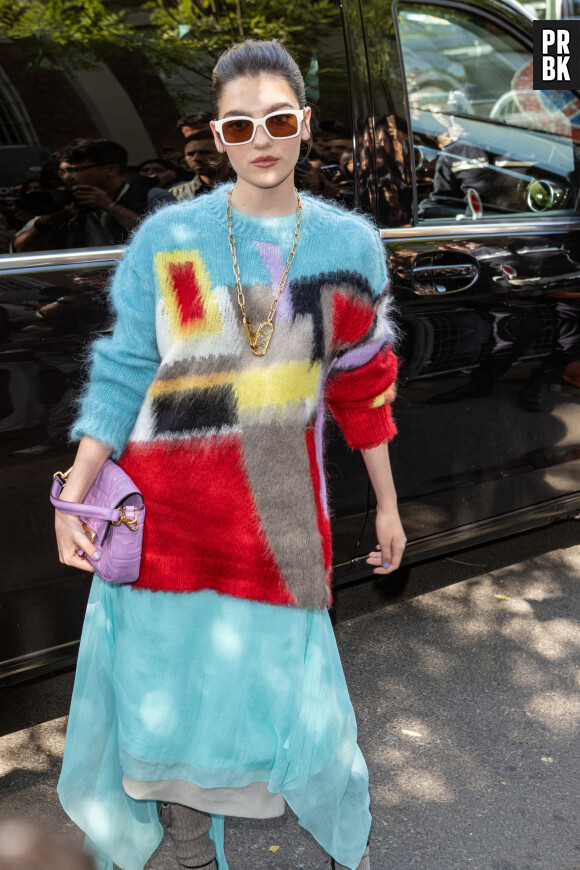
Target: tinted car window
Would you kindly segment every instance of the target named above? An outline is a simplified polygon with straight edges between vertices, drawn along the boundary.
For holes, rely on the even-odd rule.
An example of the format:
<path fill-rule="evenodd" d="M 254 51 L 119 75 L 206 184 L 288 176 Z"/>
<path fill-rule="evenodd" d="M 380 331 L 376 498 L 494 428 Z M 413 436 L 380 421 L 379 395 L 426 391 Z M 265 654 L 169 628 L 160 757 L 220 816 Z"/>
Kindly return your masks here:
<path fill-rule="evenodd" d="M 87 580 L 79 582 L 79 573 L 64 571 L 58 560 L 54 535 L 54 522 L 46 495 L 52 475 L 57 469 L 66 470 L 72 463 L 68 432 L 74 408 L 74 398 L 81 386 L 79 363 L 86 340 L 94 330 L 106 331 L 111 327 L 105 291 L 107 272 L 103 268 L 22 275 L 0 276 L 0 458 L 4 479 L 0 500 L 0 513 L 4 520 L 0 598 L 4 628 L 0 642 L 0 661 L 74 640 L 82 617 L 82 604 L 88 588 Z"/>
<path fill-rule="evenodd" d="M 513 37 L 479 14 L 429 5 L 400 5 L 398 17 L 413 136 L 419 220 L 497 218 L 500 214 L 523 217 L 574 213 L 577 190 L 574 160 L 574 142 L 580 133 L 580 100 L 570 91 L 533 91 L 531 52 Z"/>
<path fill-rule="evenodd" d="M 237 8 L 241 17 L 234 32 L 230 26 L 237 7 L 224 4 L 223 19 L 205 20 L 201 29 L 193 9 L 190 23 L 176 20 L 171 11 L 141 3 L 114 12 L 96 5 L 91 27 L 58 4 L 30 3 L 30 9 L 5 31 L 0 50 L 0 254 L 124 244 L 135 223 L 166 199 L 191 197 L 229 176 L 229 165 L 220 163 L 209 134 L 209 79 L 216 56 L 239 36 L 282 37 L 298 59 L 306 81 L 308 103 L 313 106 L 313 150 L 298 166 L 297 185 L 348 204 L 353 201 L 353 149 L 343 31 L 339 6 L 314 3 L 311 9 L 280 7 L 280 17 L 269 6 L 259 13 L 249 3 Z M 62 148 L 79 139 L 90 141 L 79 149 L 63 153 Z M 117 150 L 95 147 L 94 139 L 116 143 Z M 194 116 L 191 124 L 176 128 L 176 122 L 185 116 Z M 200 134 L 202 140 L 188 143 L 185 136 Z M 111 167 L 119 166 L 118 177 L 111 183 Z"/>

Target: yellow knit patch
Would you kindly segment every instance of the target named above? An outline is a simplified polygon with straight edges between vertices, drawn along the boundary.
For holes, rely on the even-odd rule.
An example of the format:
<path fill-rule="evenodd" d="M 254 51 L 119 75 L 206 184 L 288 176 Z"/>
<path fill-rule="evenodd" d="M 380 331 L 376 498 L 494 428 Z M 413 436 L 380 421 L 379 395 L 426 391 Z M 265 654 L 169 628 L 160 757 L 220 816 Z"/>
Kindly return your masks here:
<path fill-rule="evenodd" d="M 371 407 L 374 408 L 382 407 L 385 404 L 389 404 L 393 402 L 396 396 L 396 386 L 393 382 L 386 391 L 378 395 L 373 401 Z"/>
<path fill-rule="evenodd" d="M 308 361 L 291 361 L 264 367 L 256 367 L 241 371 L 217 372 L 204 376 L 194 374 L 181 376 L 173 379 L 156 381 L 151 384 L 149 395 L 154 398 L 164 395 L 190 390 L 203 389 L 228 384 L 233 385 L 239 410 L 244 410 L 274 405 L 283 406 L 290 402 L 314 398 L 317 388 L 320 374 L 321 362 L 312 364 Z"/>
<path fill-rule="evenodd" d="M 199 250 L 185 250 L 183 251 L 160 252 L 154 257 L 159 280 L 161 295 L 168 313 L 172 335 L 175 340 L 202 333 L 219 333 L 222 328 L 222 318 L 212 290 L 211 279 Z M 191 266 L 190 287 L 184 282 L 180 293 L 171 272 L 172 269 Z M 203 317 L 192 317 L 189 308 L 201 305 L 203 309 Z"/>
<path fill-rule="evenodd" d="M 234 385 L 239 409 L 244 410 L 272 405 L 285 406 L 287 403 L 315 397 L 320 375 L 321 363 L 300 360 L 271 365 L 266 368 L 252 368 L 236 374 Z"/>

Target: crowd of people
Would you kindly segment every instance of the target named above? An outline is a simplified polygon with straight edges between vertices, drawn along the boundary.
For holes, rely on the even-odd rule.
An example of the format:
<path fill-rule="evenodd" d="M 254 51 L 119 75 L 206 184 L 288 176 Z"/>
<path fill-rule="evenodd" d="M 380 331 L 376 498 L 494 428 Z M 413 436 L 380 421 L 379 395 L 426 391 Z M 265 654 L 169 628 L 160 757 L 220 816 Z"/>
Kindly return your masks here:
<path fill-rule="evenodd" d="M 16 253 L 123 244 L 144 216 L 163 202 L 190 199 L 231 178 L 232 170 L 226 157 L 218 153 L 209 125 L 210 113 L 201 112 L 180 117 L 176 125 L 183 137 L 183 148 L 173 145 L 163 146 L 161 155 L 153 156 L 136 165 L 130 165 L 128 151 L 122 144 L 106 139 L 79 138 L 56 150 L 42 168 L 37 178 L 29 178 L 14 186 L 11 197 L 0 206 L 0 253 Z M 351 203 L 353 199 L 353 144 L 351 131 L 336 122 L 323 123 L 309 150 L 298 162 L 295 174 L 296 186 L 335 200 Z"/>

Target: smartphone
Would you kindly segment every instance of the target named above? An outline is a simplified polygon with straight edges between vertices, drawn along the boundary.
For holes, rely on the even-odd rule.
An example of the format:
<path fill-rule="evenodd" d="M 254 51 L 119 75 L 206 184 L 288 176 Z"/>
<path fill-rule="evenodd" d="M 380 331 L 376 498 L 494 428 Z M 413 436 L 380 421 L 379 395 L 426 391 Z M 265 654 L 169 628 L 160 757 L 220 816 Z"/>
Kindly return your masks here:
<path fill-rule="evenodd" d="M 321 167 L 320 166 L 320 170 L 328 181 L 341 181 L 345 179 L 339 165 L 337 164 L 329 164 Z"/>

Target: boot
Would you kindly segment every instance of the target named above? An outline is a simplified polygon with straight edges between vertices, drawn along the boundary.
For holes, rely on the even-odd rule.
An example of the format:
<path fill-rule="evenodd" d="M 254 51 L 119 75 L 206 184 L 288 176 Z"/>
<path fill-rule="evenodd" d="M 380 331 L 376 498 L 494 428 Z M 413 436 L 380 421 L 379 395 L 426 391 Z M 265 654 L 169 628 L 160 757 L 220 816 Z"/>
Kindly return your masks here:
<path fill-rule="evenodd" d="M 160 819 L 164 828 L 174 841 L 177 861 L 182 867 L 199 870 L 218 870 L 215 858 L 216 854 L 215 844 L 208 835 L 211 824 L 211 815 L 180 804 L 171 803 L 162 803 L 160 809 Z"/>
<path fill-rule="evenodd" d="M 357 870 L 370 870 L 370 853 L 369 846 L 367 845 L 361 861 L 358 866 Z M 331 857 L 331 864 L 332 870 L 350 870 L 344 865 L 340 864 Z"/>

